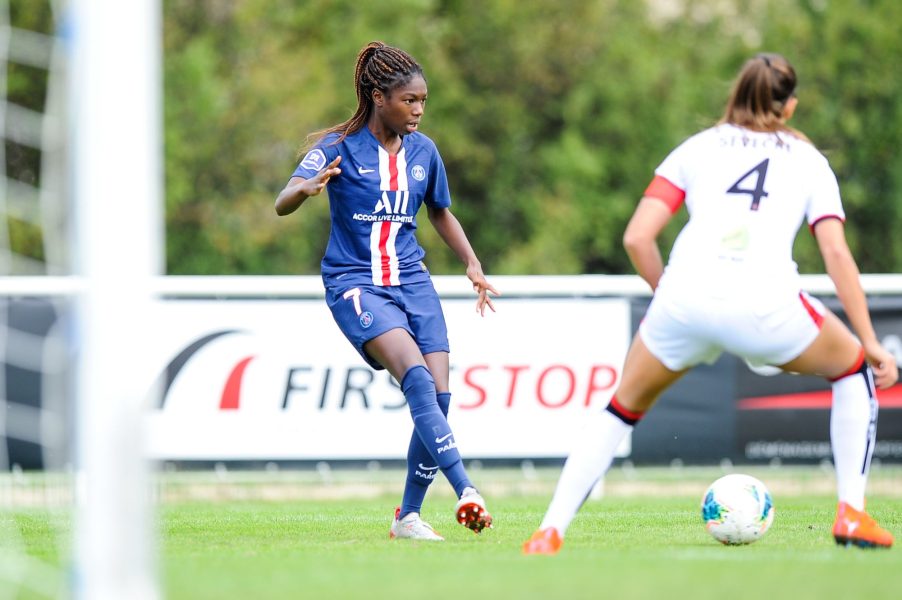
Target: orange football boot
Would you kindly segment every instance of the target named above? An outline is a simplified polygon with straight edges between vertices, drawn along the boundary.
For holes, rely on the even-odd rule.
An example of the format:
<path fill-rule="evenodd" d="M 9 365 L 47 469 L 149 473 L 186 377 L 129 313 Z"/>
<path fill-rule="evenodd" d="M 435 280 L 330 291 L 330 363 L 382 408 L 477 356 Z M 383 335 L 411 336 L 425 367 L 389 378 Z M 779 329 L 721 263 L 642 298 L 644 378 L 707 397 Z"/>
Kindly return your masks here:
<path fill-rule="evenodd" d="M 845 502 L 839 502 L 837 509 L 837 515 L 832 531 L 837 544 L 844 545 L 854 545 L 864 548 L 888 548 L 893 545 L 893 535 L 880 527 L 866 512 L 857 510 Z"/>
<path fill-rule="evenodd" d="M 557 529 L 553 527 L 537 530 L 523 545 L 523 554 L 530 555 L 554 555 L 559 551 L 562 545 L 562 539 Z"/>
<path fill-rule="evenodd" d="M 493 518 L 487 510 L 485 501 L 475 488 L 467 487 L 456 505 L 455 511 L 458 522 L 479 535 L 486 528 L 491 528 L 493 523 Z"/>

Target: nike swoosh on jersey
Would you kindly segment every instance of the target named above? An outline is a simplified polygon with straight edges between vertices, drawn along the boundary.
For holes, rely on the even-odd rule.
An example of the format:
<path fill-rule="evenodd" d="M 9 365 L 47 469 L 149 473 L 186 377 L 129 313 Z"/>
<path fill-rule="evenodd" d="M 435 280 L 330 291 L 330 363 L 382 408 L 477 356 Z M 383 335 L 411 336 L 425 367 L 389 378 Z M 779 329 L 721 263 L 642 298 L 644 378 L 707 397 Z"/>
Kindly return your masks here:
<path fill-rule="evenodd" d="M 375 169 L 366 169 L 362 167 L 358 167 L 358 173 L 362 175 L 371 173 L 375 172 Z"/>

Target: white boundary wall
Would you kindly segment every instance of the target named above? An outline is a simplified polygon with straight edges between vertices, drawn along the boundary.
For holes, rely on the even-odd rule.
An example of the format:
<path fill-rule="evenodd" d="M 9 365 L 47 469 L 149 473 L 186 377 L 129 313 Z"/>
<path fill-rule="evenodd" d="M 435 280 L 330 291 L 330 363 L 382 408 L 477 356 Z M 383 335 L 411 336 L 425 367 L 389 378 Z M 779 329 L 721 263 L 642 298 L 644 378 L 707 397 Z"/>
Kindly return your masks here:
<path fill-rule="evenodd" d="M 312 275 L 298 276 L 161 276 L 148 280 L 152 293 L 164 297 L 191 298 L 243 298 L 252 297 L 275 298 L 324 298 L 321 277 Z M 507 297 L 550 297 L 651 296 L 648 287 L 639 277 L 630 275 L 561 275 L 539 276 L 489 276 L 489 280 Z M 84 285 L 77 277 L 55 276 L 18 276 L 14 277 L 0 277 L 0 296 L 69 296 L 83 289 Z M 868 295 L 902 294 L 902 274 L 863 274 L 861 278 L 863 286 Z M 472 297 L 472 291 L 465 276 L 432 276 L 436 288 L 442 297 Z M 816 295 L 835 295 L 835 288 L 827 275 L 802 275 L 804 290 Z"/>

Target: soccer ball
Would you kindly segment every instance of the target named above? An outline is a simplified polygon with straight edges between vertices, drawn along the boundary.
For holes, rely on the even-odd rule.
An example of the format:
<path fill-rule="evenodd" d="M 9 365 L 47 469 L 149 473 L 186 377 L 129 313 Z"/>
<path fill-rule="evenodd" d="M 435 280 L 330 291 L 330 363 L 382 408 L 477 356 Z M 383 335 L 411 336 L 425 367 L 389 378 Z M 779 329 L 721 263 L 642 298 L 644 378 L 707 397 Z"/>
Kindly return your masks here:
<path fill-rule="evenodd" d="M 729 474 L 715 481 L 704 494 L 701 504 L 701 513 L 707 529 L 712 536 L 723 544 L 732 545 L 749 544 L 761 538 L 773 523 L 774 509 L 770 493 L 761 481 L 748 475 L 740 474 Z"/>

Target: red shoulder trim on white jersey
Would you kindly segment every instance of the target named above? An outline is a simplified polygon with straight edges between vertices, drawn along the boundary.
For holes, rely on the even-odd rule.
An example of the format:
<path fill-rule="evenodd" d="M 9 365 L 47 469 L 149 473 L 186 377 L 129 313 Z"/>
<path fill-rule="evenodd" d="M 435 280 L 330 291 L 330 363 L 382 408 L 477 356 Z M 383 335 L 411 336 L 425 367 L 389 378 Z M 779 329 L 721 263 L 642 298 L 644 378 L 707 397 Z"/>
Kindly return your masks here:
<path fill-rule="evenodd" d="M 686 195 L 685 191 L 681 189 L 667 179 L 659 175 L 655 176 L 644 192 L 644 196 L 654 198 L 661 200 L 668 206 L 672 213 L 676 213 L 682 204 Z"/>

